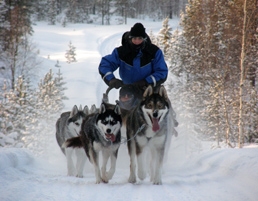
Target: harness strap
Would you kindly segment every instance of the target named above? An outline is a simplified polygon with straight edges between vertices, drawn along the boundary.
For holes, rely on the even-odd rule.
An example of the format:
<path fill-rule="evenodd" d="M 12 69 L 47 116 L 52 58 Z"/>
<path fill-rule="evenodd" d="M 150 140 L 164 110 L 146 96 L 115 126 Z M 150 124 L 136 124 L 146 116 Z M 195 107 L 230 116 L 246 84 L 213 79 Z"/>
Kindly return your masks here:
<path fill-rule="evenodd" d="M 137 131 L 134 136 L 127 140 L 126 138 L 123 143 L 122 141 L 120 144 L 124 144 L 129 141 L 136 137 L 138 133 L 142 131 L 146 125 L 147 124 L 143 124 Z M 113 142 L 110 140 L 111 145 L 113 145 Z"/>
<path fill-rule="evenodd" d="M 124 141 L 125 142 L 121 142 L 121 144 L 125 144 L 126 142 L 130 141 L 137 136 L 137 134 L 143 130 L 145 128 L 146 124 L 142 124 L 142 125 L 137 131 L 134 135 L 134 136 L 129 139 Z"/>

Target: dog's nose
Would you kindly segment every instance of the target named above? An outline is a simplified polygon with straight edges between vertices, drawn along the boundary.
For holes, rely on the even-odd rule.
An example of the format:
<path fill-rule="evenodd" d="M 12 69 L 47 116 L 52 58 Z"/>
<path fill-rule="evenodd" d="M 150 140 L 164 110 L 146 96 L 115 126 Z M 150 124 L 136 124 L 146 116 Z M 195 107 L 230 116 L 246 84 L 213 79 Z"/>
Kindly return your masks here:
<path fill-rule="evenodd" d="M 106 131 L 108 134 L 111 133 L 111 129 L 107 129 Z"/>
<path fill-rule="evenodd" d="M 156 118 L 158 117 L 158 111 L 156 109 L 153 113 L 153 117 Z"/>

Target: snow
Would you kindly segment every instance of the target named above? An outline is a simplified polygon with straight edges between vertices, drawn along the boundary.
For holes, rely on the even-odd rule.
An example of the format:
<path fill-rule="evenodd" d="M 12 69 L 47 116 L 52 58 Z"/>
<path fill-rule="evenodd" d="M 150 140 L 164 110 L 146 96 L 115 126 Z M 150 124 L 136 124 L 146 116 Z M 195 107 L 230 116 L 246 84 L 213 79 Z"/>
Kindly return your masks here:
<path fill-rule="evenodd" d="M 168 159 L 165 163 L 162 177 L 163 185 L 152 185 L 148 179 L 132 184 L 127 182 L 129 175 L 129 158 L 126 145 L 122 144 L 118 154 L 117 169 L 113 178 L 108 184 L 95 184 L 94 167 L 87 161 L 84 173 L 84 178 L 68 177 L 65 157 L 56 143 L 54 121 L 53 124 L 53 133 L 51 143 L 46 146 L 44 156 L 37 156 L 25 148 L 0 148 L 0 201 L 7 201 L 72 201 L 94 201 L 109 200 L 116 201 L 120 200 L 127 201 L 132 200 L 192 201 L 240 201 L 247 200 L 254 201 L 258 199 L 258 190 L 257 186 L 258 178 L 258 145 L 249 145 L 242 149 L 232 149 L 224 148 L 212 150 L 210 143 L 199 141 L 194 148 L 189 148 L 189 137 L 182 122 L 177 129 L 179 137 L 173 137 Z M 107 87 L 101 79 L 97 69 L 101 56 L 108 54 L 120 43 L 122 33 L 130 28 L 137 20 L 128 19 L 128 25 L 116 25 L 104 26 L 92 24 L 79 24 L 69 25 L 65 28 L 60 25 L 51 26 L 44 22 L 37 23 L 34 27 L 35 32 L 33 38 L 39 48 L 42 61 L 42 68 L 40 74 L 44 74 L 51 69 L 56 73 L 58 69 L 54 67 L 58 59 L 64 79 L 67 81 L 65 95 L 70 99 L 64 102 L 66 107 L 64 111 L 71 110 L 74 105 L 90 106 L 95 103 L 98 107 Z M 76 63 L 67 64 L 65 55 L 70 40 L 76 49 Z M 161 28 L 162 22 L 147 21 L 142 21 L 148 32 L 152 30 L 155 35 Z M 114 102 L 117 97 L 117 91 L 113 90 L 110 93 L 110 102 Z M 173 30 L 178 29 L 178 19 L 169 21 Z"/>

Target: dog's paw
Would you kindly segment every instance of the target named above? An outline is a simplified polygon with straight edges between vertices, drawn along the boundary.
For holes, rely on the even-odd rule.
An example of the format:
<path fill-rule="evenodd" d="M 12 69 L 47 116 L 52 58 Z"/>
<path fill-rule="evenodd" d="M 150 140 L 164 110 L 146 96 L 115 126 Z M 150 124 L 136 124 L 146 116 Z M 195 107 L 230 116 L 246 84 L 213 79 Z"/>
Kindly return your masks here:
<path fill-rule="evenodd" d="M 102 182 L 104 183 L 108 183 L 109 180 L 106 178 L 102 178 Z"/>
<path fill-rule="evenodd" d="M 142 170 L 138 170 L 138 176 L 140 180 L 144 180 L 146 177 L 146 172 Z"/>
<path fill-rule="evenodd" d="M 103 182 L 103 179 L 99 177 L 100 178 L 96 178 L 96 182 L 94 183 L 99 184 Z"/>
<path fill-rule="evenodd" d="M 75 177 L 77 175 L 74 173 L 70 173 L 68 172 L 67 176 L 71 177 Z"/>
<path fill-rule="evenodd" d="M 76 172 L 75 169 L 69 168 L 71 169 L 68 169 L 67 175 L 70 176 L 76 176 Z"/>
<path fill-rule="evenodd" d="M 136 176 L 134 175 L 130 175 L 129 179 L 128 180 L 129 183 L 136 183 Z"/>
<path fill-rule="evenodd" d="M 156 185 L 162 185 L 162 180 L 160 179 L 156 180 L 153 180 L 153 184 Z"/>
<path fill-rule="evenodd" d="M 102 176 L 102 182 L 104 183 L 108 183 L 109 179 L 108 180 L 107 174 L 103 175 Z"/>
<path fill-rule="evenodd" d="M 114 171 L 108 171 L 110 172 L 106 172 L 106 176 L 108 180 L 111 180 L 114 174 Z"/>
<path fill-rule="evenodd" d="M 83 175 L 79 174 L 77 174 L 76 177 L 81 178 L 83 178 Z"/>

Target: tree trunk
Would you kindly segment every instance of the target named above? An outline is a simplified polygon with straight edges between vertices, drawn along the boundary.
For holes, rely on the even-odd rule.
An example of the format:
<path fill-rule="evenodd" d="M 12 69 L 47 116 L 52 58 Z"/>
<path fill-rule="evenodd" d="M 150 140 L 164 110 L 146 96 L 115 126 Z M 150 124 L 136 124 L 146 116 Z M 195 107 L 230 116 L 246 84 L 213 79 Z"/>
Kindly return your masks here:
<path fill-rule="evenodd" d="M 243 102 L 242 98 L 243 94 L 243 89 L 245 77 L 244 76 L 245 68 L 244 64 L 245 56 L 246 36 L 246 17 L 247 13 L 246 12 L 246 6 L 247 0 L 244 1 L 244 6 L 243 10 L 244 14 L 243 24 L 242 35 L 242 45 L 241 50 L 240 67 L 241 70 L 240 75 L 240 82 L 239 99 L 239 104 L 240 102 L 239 109 L 239 120 L 238 125 L 239 129 L 238 146 L 240 148 L 242 148 L 243 144 Z"/>

